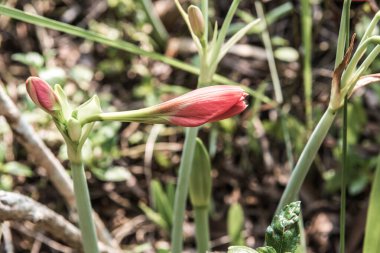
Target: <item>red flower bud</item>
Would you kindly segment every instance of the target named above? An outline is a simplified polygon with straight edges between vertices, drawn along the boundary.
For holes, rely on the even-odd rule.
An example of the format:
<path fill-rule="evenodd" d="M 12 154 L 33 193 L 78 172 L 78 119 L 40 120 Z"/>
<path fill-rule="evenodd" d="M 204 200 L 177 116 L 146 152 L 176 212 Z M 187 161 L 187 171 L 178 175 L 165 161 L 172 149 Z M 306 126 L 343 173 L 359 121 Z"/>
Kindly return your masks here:
<path fill-rule="evenodd" d="M 29 77 L 26 82 L 26 88 L 29 95 L 35 104 L 47 112 L 51 114 L 51 113 L 59 108 L 59 101 L 57 96 L 53 90 L 48 83 L 47 83 L 43 80 L 37 77 Z"/>
<path fill-rule="evenodd" d="M 220 86 L 212 86 L 198 89 L 176 98 L 155 106 L 151 107 L 153 114 L 163 117 L 172 124 L 181 126 L 192 127 L 201 125 L 208 122 L 212 122 L 228 118 L 241 113 L 247 106 L 244 100 L 248 94 L 241 88 L 236 86 L 218 85 Z"/>

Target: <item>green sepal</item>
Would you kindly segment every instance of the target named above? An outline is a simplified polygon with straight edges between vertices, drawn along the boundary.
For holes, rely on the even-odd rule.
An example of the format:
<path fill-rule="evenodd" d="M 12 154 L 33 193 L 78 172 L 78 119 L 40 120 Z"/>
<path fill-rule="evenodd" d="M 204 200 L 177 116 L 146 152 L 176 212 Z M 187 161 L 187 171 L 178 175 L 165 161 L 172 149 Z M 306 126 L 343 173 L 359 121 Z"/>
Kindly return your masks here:
<path fill-rule="evenodd" d="M 72 117 L 68 120 L 67 125 L 67 129 L 68 135 L 73 142 L 77 142 L 80 140 L 82 133 L 82 128 L 80 122 L 75 118 Z"/>
<path fill-rule="evenodd" d="M 62 114 L 64 118 L 65 121 L 68 121 L 70 118 L 72 113 L 72 109 L 68 101 L 67 97 L 62 88 L 59 84 L 57 84 L 54 86 L 54 90 L 59 100 L 61 107 Z"/>
<path fill-rule="evenodd" d="M 301 210 L 300 201 L 296 201 L 298 202 L 293 202 L 287 205 L 281 210 L 279 214 L 275 216 L 270 226 L 267 228 L 265 237 L 266 245 L 274 248 L 277 253 L 295 252 L 300 242 L 300 234 L 299 227 L 298 223 Z"/>
<path fill-rule="evenodd" d="M 99 99 L 97 95 L 95 95 L 81 105 L 76 108 L 74 113 L 76 114 L 76 117 L 81 123 L 86 122 L 87 119 L 92 118 L 95 116 L 99 115 L 102 112 Z"/>

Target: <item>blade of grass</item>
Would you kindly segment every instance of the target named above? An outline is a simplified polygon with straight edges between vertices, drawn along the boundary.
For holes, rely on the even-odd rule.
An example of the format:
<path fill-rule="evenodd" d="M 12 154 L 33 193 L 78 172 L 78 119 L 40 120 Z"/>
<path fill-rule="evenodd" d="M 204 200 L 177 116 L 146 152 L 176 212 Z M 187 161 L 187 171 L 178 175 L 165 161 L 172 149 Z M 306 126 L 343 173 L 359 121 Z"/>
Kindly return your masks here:
<path fill-rule="evenodd" d="M 347 96 L 345 96 L 343 108 L 343 130 L 342 160 L 343 167 L 342 168 L 341 186 L 340 221 L 340 240 L 339 253 L 345 253 L 345 232 L 346 210 L 346 177 L 347 155 L 347 100 Z M 350 10 L 351 0 L 345 0 L 343 6 L 341 21 L 338 39 L 338 46 L 336 54 L 336 60 L 335 65 L 337 66 L 342 60 L 344 56 L 344 53 L 349 45 L 350 37 L 350 26 L 349 22 L 350 18 Z"/>
<path fill-rule="evenodd" d="M 166 29 L 158 16 L 154 10 L 154 7 L 151 1 L 152 0 L 140 0 L 142 6 L 145 13 L 146 14 L 150 24 L 152 25 L 153 29 L 153 36 L 160 47 L 161 49 L 165 49 L 166 44 L 169 37 L 168 33 Z"/>
<path fill-rule="evenodd" d="M 219 62 L 217 60 L 221 49 L 224 42 L 233 17 L 236 11 L 241 0 L 233 0 L 229 8 L 229 10 L 225 18 L 221 28 L 218 34 L 218 37 L 216 41 L 215 45 L 212 49 L 211 59 L 207 59 L 213 64 L 210 64 L 210 71 L 211 73 L 215 72 Z"/>
<path fill-rule="evenodd" d="M 0 14 L 8 16 L 14 19 L 35 25 L 59 31 L 85 39 L 115 48 L 134 54 L 148 57 L 148 58 L 162 62 L 189 73 L 199 75 L 199 69 L 193 66 L 172 58 L 153 52 L 146 51 L 131 43 L 125 41 L 109 39 L 100 34 L 64 23 L 41 16 L 32 14 L 0 4 Z M 239 85 L 239 84 L 227 78 L 220 75 L 213 75 L 213 81 L 222 84 L 230 84 Z M 268 103 L 270 103 L 272 100 L 264 95 L 258 96 L 256 97 L 256 92 L 251 92 L 251 95 Z"/>
<path fill-rule="evenodd" d="M 276 66 L 273 54 L 273 50 L 269 33 L 267 29 L 267 25 L 265 19 L 265 15 L 263 7 L 261 2 L 259 1 L 255 1 L 255 6 L 258 16 L 261 20 L 261 23 L 263 27 L 263 29 L 261 33 L 262 40 L 264 45 L 268 60 L 269 70 L 270 68 L 271 80 L 272 78 L 275 94 L 275 99 L 278 104 L 282 104 L 283 102 L 283 98 L 281 86 Z"/>
<path fill-rule="evenodd" d="M 366 225 L 364 240 L 363 252 L 380 252 L 380 218 L 379 220 L 380 207 L 380 155 L 379 155 L 373 183 L 372 182 L 372 187 L 370 195 L 369 205 L 368 209 Z"/>
<path fill-rule="evenodd" d="M 305 101 L 306 120 L 308 132 L 312 129 L 313 125 L 312 112 L 312 68 L 311 64 L 312 50 L 312 19 L 311 4 L 309 0 L 301 0 L 301 17 L 302 37 L 302 41 L 304 53 L 303 62 L 303 82 Z"/>
<path fill-rule="evenodd" d="M 204 38 L 205 38 L 207 42 L 208 40 L 208 19 L 209 21 L 208 15 L 209 17 L 208 11 L 209 7 L 208 2 L 208 0 L 202 0 L 201 3 L 201 9 L 205 23 Z"/>

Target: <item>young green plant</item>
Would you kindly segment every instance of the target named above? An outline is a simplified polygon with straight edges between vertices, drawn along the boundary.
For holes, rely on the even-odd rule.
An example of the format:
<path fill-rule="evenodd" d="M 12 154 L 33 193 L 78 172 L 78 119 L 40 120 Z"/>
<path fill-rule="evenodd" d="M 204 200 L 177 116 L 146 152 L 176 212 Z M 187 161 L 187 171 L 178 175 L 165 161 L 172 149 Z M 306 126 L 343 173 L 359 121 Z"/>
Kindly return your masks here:
<path fill-rule="evenodd" d="M 379 14 L 377 14 L 367 29 L 366 33 L 352 57 L 351 56 L 353 49 L 353 39 L 346 53 L 340 64 L 335 69 L 333 76 L 329 106 L 315 128 L 306 145 L 295 167 L 285 190 L 282 196 L 277 210 L 279 210 L 285 205 L 295 199 L 314 159 L 316 154 L 333 122 L 338 112 L 343 106 L 345 97 L 350 97 L 354 91 L 361 87 L 380 80 L 379 75 L 374 75 L 362 76 L 380 52 L 380 47 L 376 46 L 363 61 L 360 66 L 359 63 L 370 44 L 380 45 L 380 36 L 371 36 L 376 24 L 372 24 L 379 21 Z M 342 44 L 339 39 L 341 47 L 345 42 Z"/>
<path fill-rule="evenodd" d="M 183 9 L 178 0 L 174 1 L 184 20 L 187 25 L 198 51 L 200 59 L 200 69 L 197 87 L 211 85 L 217 68 L 218 64 L 232 46 L 238 42 L 252 27 L 256 25 L 259 21 L 255 20 L 248 24 L 234 35 L 225 43 L 224 42 L 233 17 L 241 0 L 235 0 L 231 3 L 230 8 L 219 32 L 218 25 L 215 23 L 213 34 L 211 41 L 208 40 L 208 0 L 201 0 L 201 9 L 193 5 L 189 7 L 187 12 Z M 172 234 L 172 253 L 181 253 L 183 245 L 183 237 L 182 233 L 183 225 L 189 181 L 194 153 L 196 138 L 198 134 L 198 128 L 186 129 L 186 136 L 179 170 L 174 208 L 174 216 Z"/>

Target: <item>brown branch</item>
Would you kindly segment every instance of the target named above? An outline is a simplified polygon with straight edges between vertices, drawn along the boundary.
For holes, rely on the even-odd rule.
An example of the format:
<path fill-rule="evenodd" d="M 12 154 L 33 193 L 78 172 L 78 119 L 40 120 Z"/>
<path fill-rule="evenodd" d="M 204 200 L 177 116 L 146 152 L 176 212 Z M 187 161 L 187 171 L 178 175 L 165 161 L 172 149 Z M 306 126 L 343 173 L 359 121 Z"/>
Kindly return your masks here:
<path fill-rule="evenodd" d="M 56 238 L 66 243 L 71 247 L 78 250 L 82 248 L 81 241 L 81 237 L 79 229 L 69 222 L 62 216 L 56 213 L 45 206 L 27 197 L 17 193 L 7 192 L 0 190 L 0 221 L 4 221 L 8 220 L 15 221 L 31 221 L 50 233 Z"/>
<path fill-rule="evenodd" d="M 69 176 L 59 161 L 39 137 L 30 124 L 24 118 L 14 103 L 6 93 L 2 84 L 0 84 L 0 115 L 4 116 L 11 128 L 18 142 L 24 146 L 30 158 L 32 158 L 35 164 L 46 169 L 48 177 L 70 207 L 75 207 L 75 199 L 72 182 Z M 97 214 L 93 211 L 95 222 L 100 240 L 109 245 L 116 248 L 119 248 L 118 244 L 114 240 Z"/>

